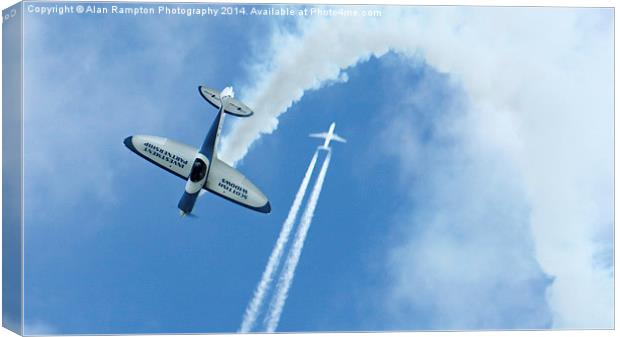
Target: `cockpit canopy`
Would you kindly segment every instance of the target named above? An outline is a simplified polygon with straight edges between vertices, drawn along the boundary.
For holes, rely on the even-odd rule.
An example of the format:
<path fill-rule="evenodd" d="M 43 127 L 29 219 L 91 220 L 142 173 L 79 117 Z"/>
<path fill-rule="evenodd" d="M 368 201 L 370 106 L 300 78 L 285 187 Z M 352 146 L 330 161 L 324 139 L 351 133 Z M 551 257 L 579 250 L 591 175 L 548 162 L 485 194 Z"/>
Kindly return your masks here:
<path fill-rule="evenodd" d="M 190 180 L 193 182 L 198 182 L 204 179 L 204 178 L 206 174 L 207 166 L 205 162 L 201 159 L 197 157 L 192 166 L 192 168 L 190 174 Z"/>

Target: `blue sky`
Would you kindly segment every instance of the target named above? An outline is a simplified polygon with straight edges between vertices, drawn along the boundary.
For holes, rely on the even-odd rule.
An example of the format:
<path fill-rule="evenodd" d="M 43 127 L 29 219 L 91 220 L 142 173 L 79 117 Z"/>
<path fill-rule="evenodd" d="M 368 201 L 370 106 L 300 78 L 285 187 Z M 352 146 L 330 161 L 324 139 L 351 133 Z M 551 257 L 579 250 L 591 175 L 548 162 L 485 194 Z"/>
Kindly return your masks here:
<path fill-rule="evenodd" d="M 318 78 L 321 85 L 305 94 L 278 118 L 278 129 L 254 142 L 237 167 L 269 196 L 273 211 L 268 215 L 257 214 L 210 194 L 200 199 L 195 209 L 198 218 L 179 218 L 176 206 L 185 183 L 141 159 L 123 146 L 122 139 L 133 134 L 152 134 L 199 146 L 216 113 L 197 93 L 200 83 L 217 88 L 234 85 L 239 98 L 260 96 L 261 79 L 279 64 L 278 36 L 287 36 L 301 45 L 314 28 L 312 20 L 249 17 L 215 18 L 160 16 L 26 16 L 25 46 L 25 333 L 83 333 L 236 332 L 317 142 L 304 135 L 325 130 L 333 120 L 348 144 L 335 144 L 331 165 L 278 331 L 477 329 L 555 328 L 551 307 L 563 304 L 548 299 L 547 291 L 565 272 L 551 267 L 538 247 L 545 243 L 540 227 L 558 235 L 557 226 L 537 226 L 538 221 L 561 222 L 564 218 L 550 218 L 537 179 L 554 175 L 528 163 L 540 154 L 518 150 L 557 144 L 536 133 L 529 114 L 557 103 L 551 90 L 538 106 L 524 104 L 511 87 L 486 85 L 494 70 L 488 64 L 512 65 L 511 60 L 491 53 L 488 61 L 477 63 L 480 86 L 472 86 L 465 71 L 438 47 L 430 39 L 413 53 L 399 47 L 402 43 L 395 37 L 387 52 L 373 46 L 350 65 L 338 63 L 336 74 L 347 73 L 344 82 Z M 498 33 L 500 42 L 515 34 L 515 45 L 549 17 L 559 22 L 558 35 L 577 31 L 592 39 L 593 55 L 581 53 L 578 60 L 598 64 L 589 78 L 597 87 L 573 100 L 589 99 L 608 89 L 606 79 L 596 75 L 611 70 L 611 62 L 595 62 L 611 45 L 608 28 L 613 26 L 610 11 L 517 10 L 473 8 L 458 13 L 460 28 L 467 34 L 468 22 L 484 17 L 528 15 L 541 19 L 528 27 L 516 25 Z M 579 134 L 600 134 L 595 140 L 605 144 L 584 162 L 604 166 L 613 158 L 606 142 L 612 134 L 610 97 L 603 93 L 601 105 L 593 107 L 591 116 L 577 110 L 568 124 L 553 124 L 568 135 L 586 117 L 593 122 Z M 592 234 L 597 260 L 611 255 L 611 219 L 605 207 L 588 209 L 600 228 Z M 576 194 L 575 201 L 593 200 L 607 206 L 612 200 L 606 189 L 614 177 L 606 170 L 575 171 L 576 177 L 589 182 L 592 175 L 603 188 Z M 394 7 L 390 11 L 436 30 L 451 10 Z M 560 55 L 551 47 L 540 52 L 543 66 Z M 589 151 L 560 144 L 555 148 L 576 156 Z M 480 36 L 478 49 L 495 46 L 493 37 Z M 543 125 L 553 125 L 552 111 L 538 120 Z M 578 41 L 558 39 L 558 49 Z M 300 72 L 312 62 L 299 58 Z M 603 262 L 603 272 L 614 274 L 611 266 Z M 569 84 L 582 75 L 567 73 Z M 230 131 L 234 117 L 228 117 L 226 131 Z M 549 72 L 547 79 L 556 81 L 555 72 Z"/>

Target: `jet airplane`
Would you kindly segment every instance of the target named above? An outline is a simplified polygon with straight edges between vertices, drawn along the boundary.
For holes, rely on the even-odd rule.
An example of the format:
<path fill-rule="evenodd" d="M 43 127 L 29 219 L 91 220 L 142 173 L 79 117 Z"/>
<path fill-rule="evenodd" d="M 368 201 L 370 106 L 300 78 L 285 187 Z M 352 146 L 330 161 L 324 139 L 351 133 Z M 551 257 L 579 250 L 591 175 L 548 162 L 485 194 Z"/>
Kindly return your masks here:
<path fill-rule="evenodd" d="M 343 138 L 334 133 L 335 126 L 335 122 L 332 122 L 329 128 L 328 132 L 316 133 L 309 134 L 309 137 L 317 138 L 321 138 L 325 139 L 325 140 L 323 145 L 319 147 L 319 149 L 330 150 L 329 143 L 330 145 L 331 140 L 337 141 L 339 142 L 346 143 L 346 139 Z"/>
<path fill-rule="evenodd" d="M 225 113 L 239 117 L 249 117 L 253 115 L 253 111 L 240 101 L 235 99 L 232 87 L 228 87 L 220 92 L 203 86 L 199 86 L 199 92 L 206 101 L 218 110 L 217 115 L 208 132 L 199 150 L 195 148 L 170 139 L 155 136 L 143 135 L 128 136 L 123 143 L 132 151 L 146 160 L 179 177 L 186 180 L 185 188 L 178 204 L 179 209 L 182 216 L 191 213 L 198 197 L 204 189 L 247 208 L 263 213 L 269 213 L 271 209 L 270 202 L 262 192 L 240 172 L 218 159 L 216 149 Z"/>

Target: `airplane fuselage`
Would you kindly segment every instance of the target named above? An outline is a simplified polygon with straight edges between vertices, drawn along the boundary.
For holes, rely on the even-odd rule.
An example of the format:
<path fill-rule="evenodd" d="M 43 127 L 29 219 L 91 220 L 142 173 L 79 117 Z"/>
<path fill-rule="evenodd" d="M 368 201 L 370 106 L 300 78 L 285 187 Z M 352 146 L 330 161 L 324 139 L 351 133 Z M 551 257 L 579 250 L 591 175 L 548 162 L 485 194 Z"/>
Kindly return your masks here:
<path fill-rule="evenodd" d="M 272 210 L 267 197 L 242 174 L 217 158 L 215 151 L 225 113 L 231 114 L 241 117 L 250 117 L 253 112 L 242 103 L 234 99 L 234 93 L 231 88 L 226 88 L 219 94 L 214 90 L 201 86 L 199 90 L 204 99 L 219 110 L 217 115 L 199 149 L 162 137 L 143 135 L 137 135 L 126 138 L 124 142 L 129 149 L 143 158 L 185 180 L 186 184 L 178 206 L 182 216 L 191 212 L 201 191 L 204 189 L 243 206 L 264 213 L 268 213 Z"/>
<path fill-rule="evenodd" d="M 332 122 L 327 132 L 317 133 L 313 133 L 309 135 L 310 137 L 317 138 L 323 138 L 324 142 L 322 146 L 319 146 L 319 149 L 323 149 L 329 151 L 330 149 L 329 145 L 331 141 L 345 142 L 347 141 L 343 138 L 335 134 L 334 130 L 336 125 L 335 122 Z"/>
<path fill-rule="evenodd" d="M 329 144 L 331 141 L 333 137 L 335 126 L 335 122 L 332 122 L 330 126 L 326 137 L 323 145 L 323 148 L 329 148 Z"/>

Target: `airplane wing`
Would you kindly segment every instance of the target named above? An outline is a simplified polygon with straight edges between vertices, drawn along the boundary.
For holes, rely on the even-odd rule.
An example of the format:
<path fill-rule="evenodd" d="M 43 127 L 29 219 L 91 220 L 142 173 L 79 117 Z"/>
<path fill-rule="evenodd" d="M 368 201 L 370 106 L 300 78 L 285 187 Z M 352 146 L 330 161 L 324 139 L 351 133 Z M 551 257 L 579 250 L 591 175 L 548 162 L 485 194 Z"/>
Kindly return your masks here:
<path fill-rule="evenodd" d="M 212 164 L 210 168 L 206 185 L 207 190 L 236 203 L 259 212 L 268 213 L 271 211 L 271 206 L 266 196 L 251 182 L 242 174 L 214 156 Z"/>
<path fill-rule="evenodd" d="M 317 138 L 321 138 L 325 139 L 327 137 L 328 133 L 324 132 L 322 133 L 315 133 L 309 134 L 309 137 Z"/>
<path fill-rule="evenodd" d="M 346 139 L 343 138 L 335 134 L 332 135 L 332 140 L 344 143 L 346 143 Z"/>
<path fill-rule="evenodd" d="M 185 180 L 189 177 L 189 175 L 197 149 L 187 145 L 165 138 L 155 136 L 141 135 L 137 135 L 128 137 L 124 140 L 124 144 L 132 151 L 152 163 Z"/>
<path fill-rule="evenodd" d="M 198 150 L 190 146 L 162 137 L 142 135 L 135 135 L 125 139 L 124 144 L 132 151 L 152 163 L 185 180 L 189 177 L 194 158 Z M 264 213 L 268 213 L 272 210 L 268 199 L 258 188 L 241 173 L 220 160 L 215 156 L 210 166 L 206 183 L 204 188 L 211 192 L 248 208 Z"/>

